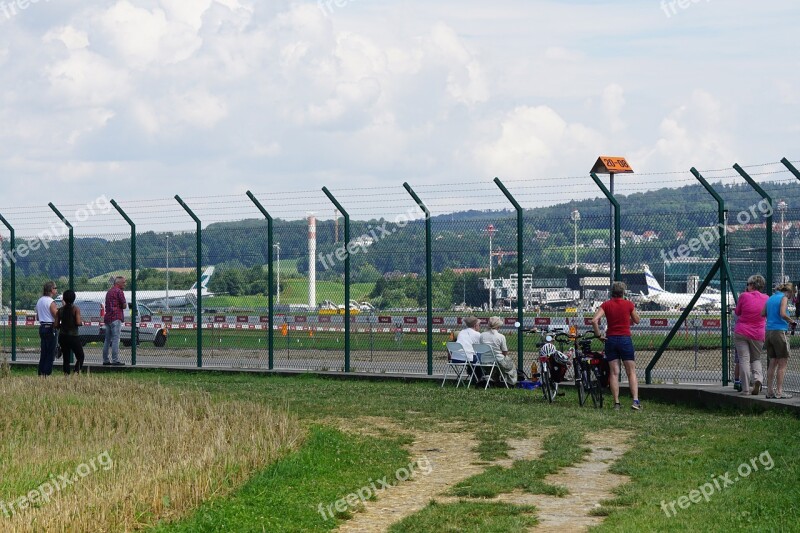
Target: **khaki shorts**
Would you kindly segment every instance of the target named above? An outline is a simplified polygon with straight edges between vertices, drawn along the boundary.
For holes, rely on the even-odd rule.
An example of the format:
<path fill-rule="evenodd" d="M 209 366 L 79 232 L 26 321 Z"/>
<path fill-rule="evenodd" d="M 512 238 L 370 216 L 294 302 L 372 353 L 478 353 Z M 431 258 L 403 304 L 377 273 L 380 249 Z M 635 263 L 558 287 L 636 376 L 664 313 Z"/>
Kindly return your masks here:
<path fill-rule="evenodd" d="M 765 345 L 767 353 L 768 359 L 784 359 L 789 357 L 789 339 L 787 331 L 777 330 L 768 330 L 766 333 Z"/>

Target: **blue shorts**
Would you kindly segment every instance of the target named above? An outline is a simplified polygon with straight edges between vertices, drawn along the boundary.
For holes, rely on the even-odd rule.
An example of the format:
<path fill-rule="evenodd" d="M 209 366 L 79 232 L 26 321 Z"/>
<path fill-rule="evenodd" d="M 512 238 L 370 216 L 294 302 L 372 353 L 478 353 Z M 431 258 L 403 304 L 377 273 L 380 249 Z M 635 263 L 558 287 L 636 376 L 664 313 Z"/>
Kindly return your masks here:
<path fill-rule="evenodd" d="M 610 336 L 606 338 L 605 347 L 605 358 L 609 361 L 620 359 L 624 361 L 634 361 L 635 355 L 632 340 L 630 336 Z"/>

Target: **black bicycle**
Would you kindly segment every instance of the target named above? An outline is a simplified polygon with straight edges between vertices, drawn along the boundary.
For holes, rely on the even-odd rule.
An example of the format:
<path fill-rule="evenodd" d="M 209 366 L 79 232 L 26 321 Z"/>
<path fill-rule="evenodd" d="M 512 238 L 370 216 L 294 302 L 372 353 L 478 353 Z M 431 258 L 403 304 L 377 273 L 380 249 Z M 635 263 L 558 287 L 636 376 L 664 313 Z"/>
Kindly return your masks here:
<path fill-rule="evenodd" d="M 595 408 L 602 408 L 603 404 L 602 370 L 603 358 L 598 354 L 591 352 L 591 341 L 600 337 L 591 332 L 578 335 L 571 335 L 561 332 L 554 337 L 559 342 L 572 344 L 574 351 L 574 355 L 572 359 L 575 383 L 578 394 L 580 406 L 584 406 L 588 398 L 591 397 Z"/>
<path fill-rule="evenodd" d="M 537 371 L 533 373 L 532 377 L 539 379 L 541 389 L 544 397 L 549 403 L 553 402 L 558 394 L 558 384 L 563 378 L 568 362 L 565 355 L 557 350 L 553 344 L 544 339 L 546 335 L 542 334 L 542 341 L 535 344 L 539 350 L 538 367 Z M 540 332 L 535 329 L 530 330 L 525 330 L 525 334 L 535 334 Z M 556 361 L 558 356 L 566 359 L 563 361 Z"/>

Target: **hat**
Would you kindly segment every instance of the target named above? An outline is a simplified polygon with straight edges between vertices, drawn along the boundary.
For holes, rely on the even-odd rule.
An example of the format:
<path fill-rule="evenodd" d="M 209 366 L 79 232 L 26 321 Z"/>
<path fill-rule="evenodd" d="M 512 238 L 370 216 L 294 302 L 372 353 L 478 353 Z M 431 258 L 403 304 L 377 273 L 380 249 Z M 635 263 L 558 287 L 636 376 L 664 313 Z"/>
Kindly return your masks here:
<path fill-rule="evenodd" d="M 553 337 L 551 335 L 547 335 L 545 338 L 546 343 L 547 342 L 551 342 L 553 341 Z"/>

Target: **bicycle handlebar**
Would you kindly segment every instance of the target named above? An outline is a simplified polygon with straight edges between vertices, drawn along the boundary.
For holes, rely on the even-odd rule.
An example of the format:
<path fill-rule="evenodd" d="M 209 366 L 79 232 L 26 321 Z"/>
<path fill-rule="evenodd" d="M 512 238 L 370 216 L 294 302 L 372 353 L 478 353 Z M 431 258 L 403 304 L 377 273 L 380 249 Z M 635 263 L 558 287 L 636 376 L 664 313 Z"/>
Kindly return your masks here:
<path fill-rule="evenodd" d="M 564 332 L 560 332 L 555 335 L 554 339 L 559 342 L 572 342 L 580 340 L 590 340 L 599 339 L 600 337 L 596 335 L 593 331 L 587 331 L 574 337 Z"/>

